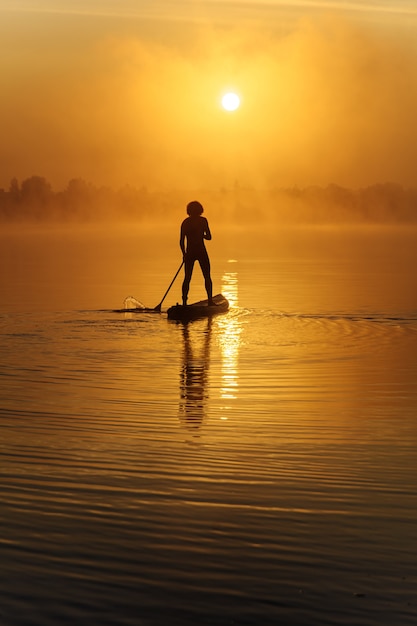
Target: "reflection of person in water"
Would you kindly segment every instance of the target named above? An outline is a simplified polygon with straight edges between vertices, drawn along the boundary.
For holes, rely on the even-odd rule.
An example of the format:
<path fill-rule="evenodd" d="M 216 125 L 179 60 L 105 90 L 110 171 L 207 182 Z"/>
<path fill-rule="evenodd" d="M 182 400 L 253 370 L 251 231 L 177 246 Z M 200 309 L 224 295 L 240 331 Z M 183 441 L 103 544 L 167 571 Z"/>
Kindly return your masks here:
<path fill-rule="evenodd" d="M 192 324 L 186 322 L 183 326 L 183 338 L 184 342 L 183 361 L 181 372 L 180 385 L 180 420 L 184 423 L 187 428 L 195 429 L 200 427 L 205 415 L 205 404 L 208 397 L 207 384 L 210 352 L 211 318 L 209 318 L 204 332 L 200 325 L 192 327 Z"/>
<path fill-rule="evenodd" d="M 192 201 L 187 206 L 187 211 L 188 217 L 182 222 L 180 236 L 180 246 L 183 254 L 185 271 L 184 279 L 182 287 L 182 297 L 184 307 L 187 303 L 189 288 L 195 261 L 199 262 L 205 281 L 205 286 L 209 305 L 213 305 L 212 294 L 212 283 L 210 271 L 210 263 L 204 240 L 211 240 L 211 234 L 207 219 L 202 217 L 203 207 L 198 201 Z"/>

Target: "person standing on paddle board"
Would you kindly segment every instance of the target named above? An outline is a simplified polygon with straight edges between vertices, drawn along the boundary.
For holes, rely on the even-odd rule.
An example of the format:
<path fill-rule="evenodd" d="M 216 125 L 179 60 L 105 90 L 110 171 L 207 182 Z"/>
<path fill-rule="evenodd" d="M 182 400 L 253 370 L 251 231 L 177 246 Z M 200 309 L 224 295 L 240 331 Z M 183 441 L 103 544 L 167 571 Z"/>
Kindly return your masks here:
<path fill-rule="evenodd" d="M 210 262 L 204 241 L 212 238 L 207 219 L 201 216 L 204 210 L 200 202 L 196 201 L 192 201 L 187 206 L 187 211 L 188 217 L 181 223 L 180 240 L 180 245 L 183 255 L 185 271 L 184 279 L 182 287 L 182 297 L 184 307 L 187 303 L 189 288 L 195 261 L 199 262 L 204 277 L 209 306 L 215 304 L 212 298 L 212 283 L 210 271 Z"/>

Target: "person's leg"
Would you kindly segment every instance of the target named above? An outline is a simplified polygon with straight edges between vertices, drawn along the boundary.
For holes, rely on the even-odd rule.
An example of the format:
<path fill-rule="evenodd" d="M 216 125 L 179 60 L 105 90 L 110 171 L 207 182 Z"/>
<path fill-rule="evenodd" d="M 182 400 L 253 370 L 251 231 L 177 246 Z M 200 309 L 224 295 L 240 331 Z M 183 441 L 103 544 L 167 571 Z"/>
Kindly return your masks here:
<path fill-rule="evenodd" d="M 205 256 L 199 259 L 200 266 L 205 280 L 205 287 L 207 294 L 209 304 L 213 304 L 212 297 L 212 281 L 210 271 L 210 262 L 207 254 Z"/>
<path fill-rule="evenodd" d="M 183 305 L 185 306 L 187 303 L 189 288 L 194 266 L 194 260 L 189 260 L 185 259 L 184 265 L 185 271 L 184 276 L 184 280 L 182 286 L 182 293 Z"/>

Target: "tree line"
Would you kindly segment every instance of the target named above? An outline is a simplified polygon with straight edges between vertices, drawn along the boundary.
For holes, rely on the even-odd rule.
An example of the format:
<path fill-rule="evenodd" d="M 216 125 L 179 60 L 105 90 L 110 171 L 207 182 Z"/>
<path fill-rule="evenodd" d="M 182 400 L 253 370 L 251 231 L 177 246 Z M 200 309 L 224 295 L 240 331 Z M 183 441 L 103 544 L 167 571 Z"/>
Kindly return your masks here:
<path fill-rule="evenodd" d="M 57 220 L 77 221 L 110 219 L 118 215 L 127 219 L 150 216 L 154 208 L 152 199 L 145 188 L 137 189 L 127 186 L 117 191 L 107 187 L 98 187 L 80 178 L 70 180 L 64 190 L 55 192 L 49 182 L 43 177 L 34 175 L 20 182 L 13 178 L 8 189 L 0 189 L 0 219 L 7 220 L 36 220 L 40 221 Z"/>
<path fill-rule="evenodd" d="M 417 189 L 404 187 L 394 183 L 376 184 L 359 189 L 351 189 L 334 184 L 325 187 L 313 186 L 306 187 L 276 188 L 261 190 L 241 186 L 236 182 L 233 187 L 215 190 L 183 191 L 148 191 L 146 187 L 136 188 L 127 185 L 117 190 L 107 187 L 98 187 L 80 178 L 70 180 L 65 189 L 56 192 L 43 176 L 32 176 L 20 182 L 15 178 L 11 181 L 8 189 L 0 189 L 0 221 L 99 221 L 115 219 L 130 221 L 161 219 L 178 214 L 179 210 L 183 210 L 186 202 L 197 197 L 210 207 L 210 213 L 226 221 L 238 219 L 247 221 L 270 220 L 286 223 L 332 223 L 336 222 L 383 223 L 417 223 Z"/>

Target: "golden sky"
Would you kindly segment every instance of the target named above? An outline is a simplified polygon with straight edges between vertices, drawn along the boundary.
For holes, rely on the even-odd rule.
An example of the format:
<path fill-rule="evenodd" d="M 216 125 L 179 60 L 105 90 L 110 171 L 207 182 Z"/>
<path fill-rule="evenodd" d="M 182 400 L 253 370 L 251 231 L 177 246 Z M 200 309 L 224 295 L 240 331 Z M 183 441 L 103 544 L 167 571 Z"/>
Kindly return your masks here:
<path fill-rule="evenodd" d="M 189 188 L 230 186 L 236 181 L 261 187 L 336 183 L 352 187 L 389 181 L 415 186 L 417 153 L 417 10 L 415 0 L 340 0 L 251 1 L 177 0 L 0 0 L 0 185 L 7 188 L 14 175 L 20 180 L 35 174 L 47 177 L 55 189 L 63 188 L 70 178 L 81 177 L 96 184 L 145 186 L 151 189 Z M 220 98 L 226 90 L 235 90 L 241 97 L 241 107 L 233 113 L 221 109 Z"/>

